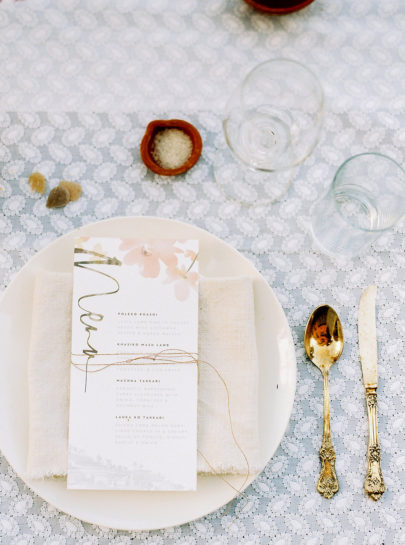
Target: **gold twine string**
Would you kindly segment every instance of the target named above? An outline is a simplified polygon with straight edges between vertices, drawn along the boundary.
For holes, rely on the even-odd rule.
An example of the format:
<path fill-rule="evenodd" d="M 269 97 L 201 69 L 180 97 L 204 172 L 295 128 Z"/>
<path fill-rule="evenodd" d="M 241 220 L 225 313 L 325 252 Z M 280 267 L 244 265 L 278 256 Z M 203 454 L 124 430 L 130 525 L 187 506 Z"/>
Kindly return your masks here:
<path fill-rule="evenodd" d="M 250 464 L 245 452 L 240 445 L 235 435 L 232 421 L 232 417 L 230 403 L 230 392 L 225 380 L 216 367 L 210 363 L 199 358 L 198 354 L 176 349 L 166 349 L 156 353 L 98 353 L 97 356 L 105 357 L 110 356 L 131 356 L 118 361 L 110 362 L 102 362 L 98 363 L 94 362 L 78 363 L 71 361 L 71 364 L 80 371 L 87 373 L 96 373 L 113 366 L 151 365 L 188 364 L 197 364 L 198 374 L 198 378 L 200 375 L 200 364 L 204 364 L 211 368 L 216 374 L 225 388 L 227 400 L 227 410 L 231 434 L 235 445 L 241 454 L 246 464 L 246 472 L 242 483 L 239 488 L 235 486 L 221 474 L 217 472 L 209 461 L 198 448 L 197 451 L 214 474 L 234 490 L 236 494 L 228 504 L 227 508 L 222 516 L 225 516 L 229 511 L 237 495 L 242 495 L 246 501 L 241 511 L 245 508 L 248 502 L 243 490 L 250 474 Z M 72 357 L 87 357 L 86 354 L 72 354 Z"/>

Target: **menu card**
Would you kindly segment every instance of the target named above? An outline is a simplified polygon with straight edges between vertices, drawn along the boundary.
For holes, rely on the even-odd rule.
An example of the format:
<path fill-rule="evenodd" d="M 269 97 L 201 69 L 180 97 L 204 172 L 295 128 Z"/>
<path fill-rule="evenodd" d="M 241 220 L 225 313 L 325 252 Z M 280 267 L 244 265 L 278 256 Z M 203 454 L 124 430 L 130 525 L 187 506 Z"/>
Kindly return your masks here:
<path fill-rule="evenodd" d="M 67 487 L 72 489 L 151 490 L 195 490 L 197 471 L 197 389 L 198 373 L 196 359 L 198 348 L 198 240 L 153 240 L 83 237 L 75 242 L 72 320 L 72 359 L 70 381 L 70 408 L 68 470 Z"/>

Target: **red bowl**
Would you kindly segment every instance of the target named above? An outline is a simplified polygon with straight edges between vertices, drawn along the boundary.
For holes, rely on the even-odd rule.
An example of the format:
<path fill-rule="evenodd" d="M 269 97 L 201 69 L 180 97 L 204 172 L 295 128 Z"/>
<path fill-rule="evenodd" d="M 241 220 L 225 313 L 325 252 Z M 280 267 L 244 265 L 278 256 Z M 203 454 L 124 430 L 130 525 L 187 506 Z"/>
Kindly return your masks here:
<path fill-rule="evenodd" d="M 277 15 L 281 15 L 291 13 L 302 9 L 310 4 L 315 0 L 264 0 L 260 1 L 254 0 L 243 0 L 248 4 L 257 10 L 261 11 L 265 13 Z"/>
<path fill-rule="evenodd" d="M 155 120 L 149 123 L 140 146 L 140 151 L 141 157 L 144 163 L 149 169 L 157 174 L 164 176 L 170 176 L 182 174 L 194 166 L 201 156 L 202 148 L 202 140 L 199 131 L 191 124 L 183 120 L 173 119 L 168 120 Z M 152 148 L 154 138 L 157 132 L 167 128 L 173 128 L 180 129 L 189 136 L 192 142 L 192 152 L 188 160 L 182 165 L 175 169 L 170 169 L 164 168 L 155 162 L 152 156 Z"/>

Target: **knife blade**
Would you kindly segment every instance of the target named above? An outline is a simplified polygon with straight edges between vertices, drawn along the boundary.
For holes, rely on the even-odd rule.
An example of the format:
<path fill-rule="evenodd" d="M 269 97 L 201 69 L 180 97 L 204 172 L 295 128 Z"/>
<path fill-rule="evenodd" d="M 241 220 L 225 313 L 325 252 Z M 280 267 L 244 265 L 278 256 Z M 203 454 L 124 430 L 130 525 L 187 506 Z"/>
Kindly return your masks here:
<path fill-rule="evenodd" d="M 367 471 L 364 486 L 365 489 L 372 499 L 378 500 L 385 491 L 385 485 L 380 466 L 381 456 L 381 451 L 378 438 L 377 401 L 377 387 L 378 383 L 377 362 L 378 361 L 377 352 L 376 315 L 376 303 L 377 285 L 371 285 L 365 289 L 360 299 L 358 315 L 358 329 L 360 360 L 362 368 L 363 382 L 365 388 L 369 429 L 369 435 L 367 455 Z"/>
<path fill-rule="evenodd" d="M 378 383 L 377 364 L 377 347 L 376 324 L 376 303 L 377 285 L 370 285 L 364 291 L 360 300 L 358 315 L 358 331 L 359 341 L 360 359 L 362 368 L 364 388 L 377 388 Z"/>

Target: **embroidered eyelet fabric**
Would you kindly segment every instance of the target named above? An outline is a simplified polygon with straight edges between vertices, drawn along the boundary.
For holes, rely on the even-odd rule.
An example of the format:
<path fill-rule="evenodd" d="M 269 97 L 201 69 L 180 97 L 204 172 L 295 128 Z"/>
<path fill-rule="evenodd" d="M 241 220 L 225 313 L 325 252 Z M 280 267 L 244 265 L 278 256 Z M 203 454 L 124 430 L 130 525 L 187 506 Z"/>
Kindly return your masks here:
<path fill-rule="evenodd" d="M 276 292 L 292 330 L 297 355 L 297 391 L 289 427 L 274 457 L 246 492 L 246 498 L 237 498 L 228 514 L 223 509 L 181 527 L 151 532 L 124 532 L 86 524 L 57 510 L 31 492 L 0 455 L 0 543 L 8 545 L 201 545 L 324 545 L 400 545 L 405 543 L 405 345 L 405 221 L 383 235 L 360 257 L 349 259 L 328 257 L 319 250 L 310 233 L 310 207 L 327 190 L 339 165 L 348 157 L 364 151 L 379 151 L 403 164 L 405 144 L 405 33 L 405 6 L 401 0 L 316 1 L 301 12 L 284 17 L 270 17 L 255 12 L 240 0 L 154 0 L 147 2 L 124 0 L 19 0 L 0 4 L 0 289 L 4 289 L 17 271 L 35 252 L 71 229 L 87 223 L 118 215 L 152 215 L 177 219 L 198 225 L 226 241 L 252 261 Z M 216 150 L 224 145 L 220 117 L 228 95 L 252 66 L 275 56 L 299 59 L 317 73 L 326 93 L 326 110 L 321 140 L 312 155 L 297 169 L 291 188 L 279 203 L 248 208 L 227 199 L 214 181 L 212 165 Z M 346 343 L 344 353 L 330 375 L 331 424 L 340 490 L 332 500 L 322 498 L 315 489 L 320 467 L 318 453 L 321 443 L 323 406 L 321 373 L 305 358 L 303 335 L 307 318 L 315 305 L 330 303 L 341 317 Z M 379 350 L 379 428 L 383 470 L 387 491 L 377 503 L 369 499 L 364 492 L 368 427 L 358 350 L 357 327 L 358 302 L 363 288 L 372 283 L 378 284 L 377 327 Z M 140 160 L 139 145 L 148 121 L 161 117 L 178 117 L 192 122 L 200 131 L 204 145 L 202 158 L 187 174 L 175 179 L 162 178 L 148 171 Z M 61 209 L 47 209 L 44 196 L 32 193 L 26 179 L 35 169 L 44 173 L 51 188 L 64 178 L 82 183 L 83 197 Z"/>

